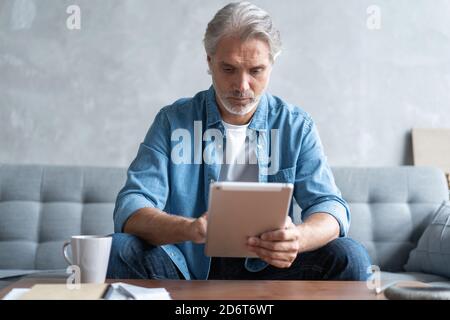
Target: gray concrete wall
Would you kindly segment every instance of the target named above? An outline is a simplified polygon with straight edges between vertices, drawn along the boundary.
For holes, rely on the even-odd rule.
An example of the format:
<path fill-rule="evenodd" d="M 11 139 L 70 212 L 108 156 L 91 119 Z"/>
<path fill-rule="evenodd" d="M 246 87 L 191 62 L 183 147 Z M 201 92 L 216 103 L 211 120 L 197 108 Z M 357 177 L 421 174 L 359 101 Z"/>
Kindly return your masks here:
<path fill-rule="evenodd" d="M 126 0 L 0 0 L 0 162 L 127 166 L 136 154 L 137 148 L 158 110 L 178 98 L 192 95 L 209 87 L 210 83 L 201 40 L 207 23 L 226 1 L 187 0 L 168 1 Z M 373 1 L 357 0 L 283 0 L 253 2 L 270 12 L 282 33 L 284 50 L 276 63 L 269 89 L 271 93 L 300 106 L 312 114 L 318 125 L 331 165 L 398 165 L 411 163 L 410 128 L 415 127 L 450 127 L 450 1 L 444 0 L 377 0 Z M 73 3 L 81 7 L 81 30 L 69 30 L 66 26 L 66 8 Z M 367 7 L 374 4 L 381 9 L 381 28 L 373 30 L 367 27 Z"/>

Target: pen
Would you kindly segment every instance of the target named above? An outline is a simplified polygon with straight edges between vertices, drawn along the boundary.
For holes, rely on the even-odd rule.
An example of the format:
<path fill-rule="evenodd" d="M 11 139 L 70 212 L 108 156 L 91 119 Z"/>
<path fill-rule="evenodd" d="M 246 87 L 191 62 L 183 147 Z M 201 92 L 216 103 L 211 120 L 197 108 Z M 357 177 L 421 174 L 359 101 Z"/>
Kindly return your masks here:
<path fill-rule="evenodd" d="M 107 287 L 106 291 L 105 289 L 105 295 L 104 293 L 103 299 L 108 300 L 109 300 L 109 299 L 111 295 L 114 290 L 114 289 L 111 285 L 110 283 Z"/>
<path fill-rule="evenodd" d="M 120 285 L 119 284 L 117 288 L 120 293 L 124 295 L 127 299 L 136 300 L 136 297 L 126 289 Z"/>

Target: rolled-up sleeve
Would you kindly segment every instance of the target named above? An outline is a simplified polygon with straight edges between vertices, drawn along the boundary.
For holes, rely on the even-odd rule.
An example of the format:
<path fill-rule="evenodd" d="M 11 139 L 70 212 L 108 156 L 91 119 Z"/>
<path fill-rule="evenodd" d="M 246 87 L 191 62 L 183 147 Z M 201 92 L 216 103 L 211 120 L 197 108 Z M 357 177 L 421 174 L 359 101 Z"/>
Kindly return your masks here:
<path fill-rule="evenodd" d="M 296 169 L 294 196 L 297 202 L 302 209 L 301 217 L 304 222 L 310 216 L 315 213 L 322 212 L 330 214 L 338 221 L 340 229 L 340 237 L 346 236 L 349 228 L 351 216 L 348 205 L 341 195 L 341 193 L 335 183 L 333 175 L 327 161 L 316 126 L 311 118 L 307 118 L 302 131 L 301 142 L 301 147 Z"/>
<path fill-rule="evenodd" d="M 153 123 L 148 131 L 144 140 L 140 145 L 137 155 L 131 164 L 127 171 L 127 179 L 124 186 L 118 194 L 115 205 L 114 214 L 114 228 L 115 232 L 123 232 L 124 225 L 131 215 L 139 209 L 146 207 L 158 208 L 162 210 L 165 206 L 169 192 L 169 179 L 168 172 L 170 140 L 169 126 L 167 118 L 162 109 L 157 115 Z"/>

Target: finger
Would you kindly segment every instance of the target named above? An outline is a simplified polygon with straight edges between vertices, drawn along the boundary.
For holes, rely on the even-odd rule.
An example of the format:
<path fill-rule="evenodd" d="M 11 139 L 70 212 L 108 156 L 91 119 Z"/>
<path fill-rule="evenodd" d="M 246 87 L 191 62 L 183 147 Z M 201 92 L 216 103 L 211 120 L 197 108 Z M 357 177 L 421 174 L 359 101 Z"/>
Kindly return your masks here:
<path fill-rule="evenodd" d="M 196 223 L 197 229 L 198 234 L 202 237 L 206 237 L 207 227 L 207 220 L 202 218 L 197 219 Z"/>
<path fill-rule="evenodd" d="M 278 268 L 289 268 L 292 264 L 292 262 L 281 260 L 274 259 L 267 257 L 260 257 L 261 259 L 269 264 Z"/>
<path fill-rule="evenodd" d="M 260 258 L 276 260 L 293 262 L 292 261 L 296 258 L 296 253 L 292 252 L 284 252 L 268 250 L 260 247 L 248 246 L 250 251 L 255 252 Z"/>
<path fill-rule="evenodd" d="M 267 259 L 269 260 L 265 260 L 266 262 L 275 267 L 280 268 L 287 268 L 291 267 L 292 263 L 292 262 L 281 261 L 279 260 Z"/>
<path fill-rule="evenodd" d="M 285 224 L 285 228 L 289 228 L 291 225 L 292 224 L 293 224 L 291 217 L 288 215 L 286 218 Z"/>
<path fill-rule="evenodd" d="M 288 228 L 290 229 L 286 229 L 271 231 L 262 234 L 260 237 L 262 240 L 273 241 L 296 241 L 298 238 L 297 233 L 298 231 L 294 228 Z"/>
<path fill-rule="evenodd" d="M 262 240 L 256 237 L 252 237 L 248 239 L 248 244 L 252 246 L 261 247 L 269 250 L 276 251 L 288 252 L 289 251 L 298 251 L 298 245 L 296 241 L 270 241 Z"/>

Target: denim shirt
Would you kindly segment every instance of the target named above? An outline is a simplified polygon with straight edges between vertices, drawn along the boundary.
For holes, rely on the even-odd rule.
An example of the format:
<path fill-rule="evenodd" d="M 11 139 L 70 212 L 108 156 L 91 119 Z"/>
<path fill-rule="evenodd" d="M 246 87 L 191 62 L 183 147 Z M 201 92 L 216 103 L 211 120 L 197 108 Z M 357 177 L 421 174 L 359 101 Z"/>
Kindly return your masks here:
<path fill-rule="evenodd" d="M 211 86 L 208 90 L 197 93 L 193 98 L 183 98 L 160 110 L 140 146 L 136 157 L 128 168 L 125 186 L 120 191 L 117 197 L 114 213 L 114 224 L 115 232 L 122 232 L 127 219 L 137 210 L 146 207 L 157 208 L 169 214 L 192 218 L 197 218 L 208 210 L 209 185 L 219 179 L 221 166 L 221 152 L 226 144 L 226 140 L 215 139 L 221 134 L 225 138 L 224 128 L 215 98 L 215 89 Z M 325 212 L 336 218 L 340 227 L 340 236 L 346 236 L 350 222 L 350 211 L 348 205 L 342 198 L 324 154 L 316 126 L 310 116 L 300 108 L 293 106 L 266 92 L 262 96 L 248 127 L 255 137 L 260 182 L 285 182 L 294 184 L 293 196 L 302 209 L 301 215 L 302 221 L 317 212 Z M 186 241 L 181 243 L 163 245 L 162 247 L 183 274 L 186 279 L 207 279 L 211 258 L 204 255 L 204 245 Z M 266 267 L 268 263 L 256 258 L 246 258 L 245 268 L 250 271 L 259 271 Z M 292 204 L 288 215 L 293 216 Z"/>

